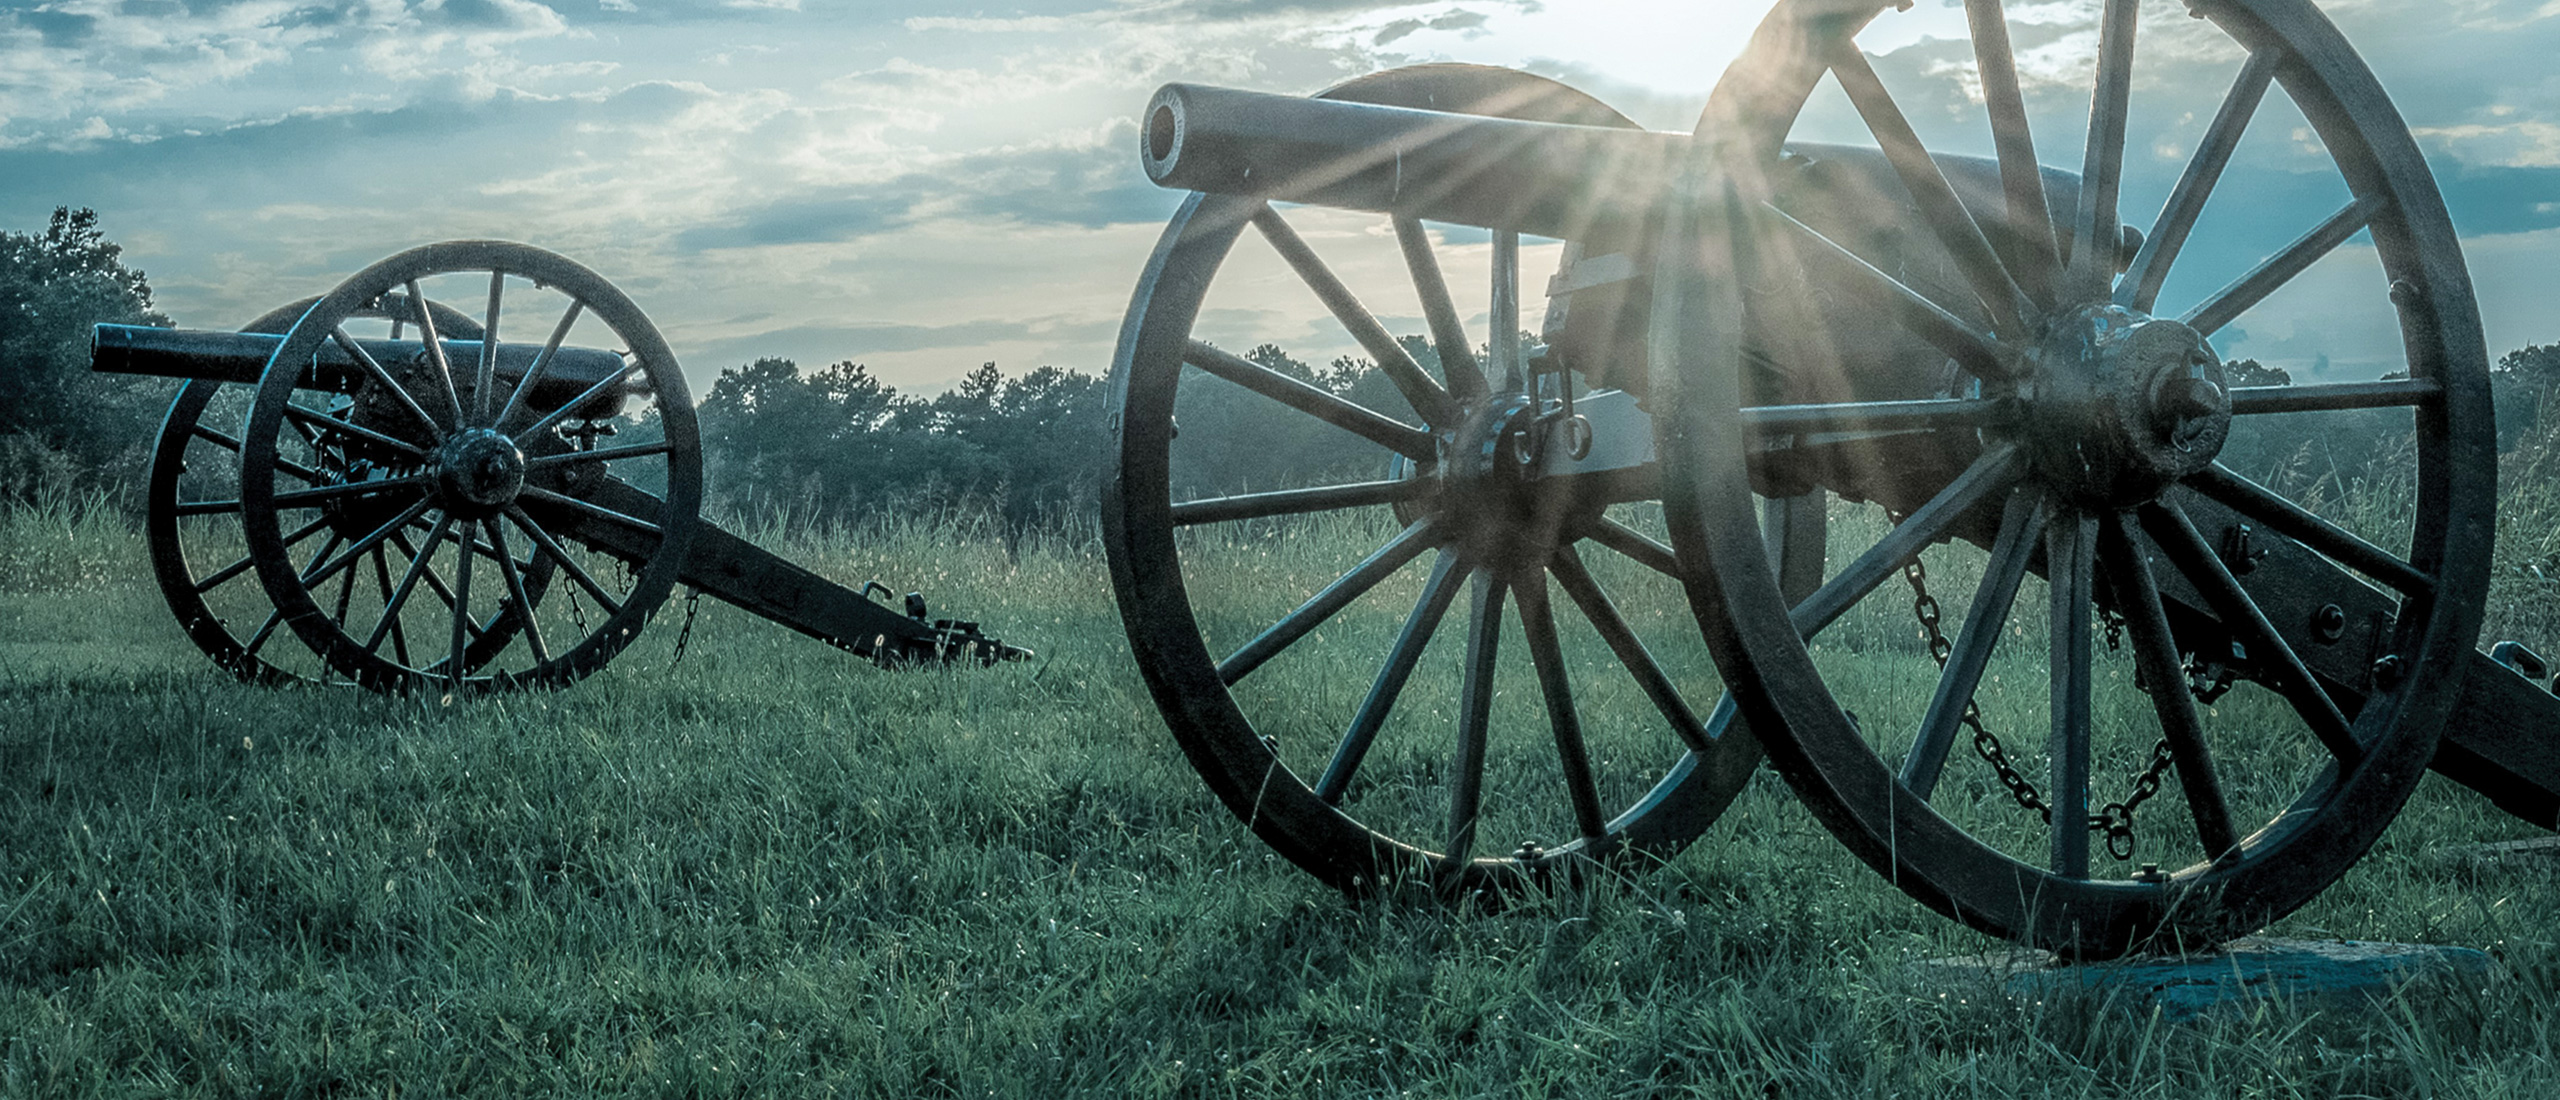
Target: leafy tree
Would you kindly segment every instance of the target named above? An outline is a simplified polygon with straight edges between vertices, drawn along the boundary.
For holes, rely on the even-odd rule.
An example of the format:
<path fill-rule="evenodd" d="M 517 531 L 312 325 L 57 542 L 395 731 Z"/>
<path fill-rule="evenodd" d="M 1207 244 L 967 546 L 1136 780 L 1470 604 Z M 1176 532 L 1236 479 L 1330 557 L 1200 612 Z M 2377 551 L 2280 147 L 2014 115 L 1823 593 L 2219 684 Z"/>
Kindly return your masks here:
<path fill-rule="evenodd" d="M 2279 367 L 2267 367 L 2252 358 L 2225 362 L 2224 368 L 2226 380 L 2232 387 L 2284 386 L 2293 383 L 2289 372 Z"/>
<path fill-rule="evenodd" d="M 0 232 L 0 496 L 18 498 L 34 491 L 39 469 L 51 465 L 82 481 L 111 485 L 140 472 L 158 409 L 168 390 L 167 384 L 88 371 L 89 332 L 96 323 L 168 325 L 169 319 L 154 309 L 145 273 L 124 266 L 120 247 L 106 238 L 92 209 L 55 208 L 45 231 L 35 234 Z"/>

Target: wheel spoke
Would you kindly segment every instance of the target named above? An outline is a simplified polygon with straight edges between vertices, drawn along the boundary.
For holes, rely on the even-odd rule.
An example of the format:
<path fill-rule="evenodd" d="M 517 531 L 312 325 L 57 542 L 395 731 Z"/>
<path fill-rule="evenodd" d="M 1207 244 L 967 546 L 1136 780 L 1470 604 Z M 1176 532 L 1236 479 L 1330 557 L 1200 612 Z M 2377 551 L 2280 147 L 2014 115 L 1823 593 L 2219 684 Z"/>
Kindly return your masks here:
<path fill-rule="evenodd" d="M 405 638 L 405 631 L 400 629 L 397 619 L 399 608 L 394 602 L 395 594 L 387 563 L 387 549 L 378 545 L 373 554 L 377 590 L 383 602 L 382 621 L 390 623 L 395 660 L 403 668 L 411 664 Z M 375 635 L 365 646 L 366 652 L 372 652 L 379 646 L 381 627 L 378 622 Z"/>
<path fill-rule="evenodd" d="M 387 591 L 382 615 L 362 646 L 368 652 L 376 651 L 388 634 L 396 639 L 396 652 L 403 667 L 409 666 L 404 634 L 400 629 L 399 617 L 421 577 L 428 569 L 428 557 L 444 538 L 454 520 L 450 513 L 440 514 L 427 539 L 427 553 L 419 553 L 402 539 L 394 542 L 410 559 L 399 583 Z"/>
<path fill-rule="evenodd" d="M 317 507 L 324 502 L 352 496 L 369 496 L 400 489 L 424 489 L 432 479 L 424 474 L 358 482 L 352 482 L 274 493 L 272 503 L 277 509 Z"/>
<path fill-rule="evenodd" d="M 2386 201 L 2377 193 L 2355 198 L 2297 240 L 2209 298 L 2179 320 L 2208 337 L 2270 295 L 2356 233 L 2362 231 Z"/>
<path fill-rule="evenodd" d="M 520 491 L 520 499 L 533 500 L 565 508 L 593 518 L 650 534 L 658 534 L 662 532 L 658 524 L 592 503 L 583 499 L 526 484 Z"/>
<path fill-rule="evenodd" d="M 2199 588 L 2226 629 L 2231 629 L 2253 647 L 2264 647 L 2264 653 L 2251 651 L 2251 662 L 2277 677 L 2276 686 L 2309 726 L 2312 733 L 2346 769 L 2362 761 L 2365 751 L 2338 705 L 2312 675 L 2300 656 L 2273 626 L 2264 612 L 2223 564 L 2183 510 L 2165 501 L 2144 507 L 2140 518 L 2146 531 L 2175 566 Z"/>
<path fill-rule="evenodd" d="M 191 434 L 237 454 L 243 450 L 243 444 L 239 439 L 217 430 L 205 427 L 199 423 L 190 427 Z M 279 457 L 275 461 L 277 468 L 300 478 L 306 482 L 315 484 L 325 479 L 318 471 L 310 467 Z"/>
<path fill-rule="evenodd" d="M 2066 267 L 2067 301 L 2104 298 L 2116 272 L 2122 237 L 2118 211 L 2139 4 L 2134 0 L 2107 0 L 2102 20 L 2097 69 L 2090 112 L 2073 241 Z"/>
<path fill-rule="evenodd" d="M 2250 54 L 2115 292 L 2116 304 L 2147 313 L 2152 310 L 2165 279 L 2203 210 L 2273 78 L 2279 54 L 2269 49 Z"/>
<path fill-rule="evenodd" d="M 304 576 L 303 582 L 306 587 L 320 583 L 353 564 L 364 553 L 391 537 L 430 508 L 432 501 L 422 498 L 392 520 L 350 544 L 344 554 L 313 574 Z"/>
<path fill-rule="evenodd" d="M 1521 358 L 1519 280 L 1519 233 L 1511 230 L 1496 230 L 1492 236 L 1492 253 L 1488 345 L 1491 370 L 1502 379 L 1501 385 L 1506 393 L 1527 393 L 1528 380 Z"/>
<path fill-rule="evenodd" d="M 1465 578 L 1457 552 L 1442 548 L 1422 592 L 1368 692 L 1316 784 L 1315 793 L 1327 803 L 1338 804 L 1346 791 Z"/>
<path fill-rule="evenodd" d="M 1326 307 L 1370 355 L 1426 423 L 1442 427 L 1453 426 L 1459 415 L 1457 403 L 1404 349 L 1273 208 L 1265 204 L 1253 215 L 1253 223 Z"/>
<path fill-rule="evenodd" d="M 236 455 L 241 452 L 241 440 L 203 425 L 188 425 L 187 433 Z M 282 455 L 276 455 L 276 468 L 309 483 L 321 483 L 320 472 Z"/>
<path fill-rule="evenodd" d="M 2008 225 L 2018 244 L 2008 263 L 2022 287 L 2035 300 L 2049 305 L 2053 299 L 2055 272 L 2060 263 L 2050 213 L 2017 73 L 2007 22 L 2001 0 L 1965 0 L 1986 109 L 1991 123 L 2006 203 Z"/>
<path fill-rule="evenodd" d="M 588 405 L 609 390 L 624 384 L 632 374 L 642 369 L 638 363 L 628 363 L 623 368 L 608 375 L 594 383 L 571 400 L 561 405 L 514 435 L 518 438 L 536 437 L 571 416 L 573 412 Z"/>
<path fill-rule="evenodd" d="M 1463 403 L 1486 396 L 1488 384 L 1476 360 L 1428 234 L 1417 218 L 1397 217 L 1392 219 L 1403 255 L 1416 288 L 1449 393 Z"/>
<path fill-rule="evenodd" d="M 337 597 L 333 620 L 340 633 L 344 634 L 355 585 L 362 570 L 350 567 L 342 572 L 339 579 L 340 592 Z M 371 557 L 378 555 L 380 551 L 379 543 L 366 556 Z"/>
<path fill-rule="evenodd" d="M 1568 798 L 1580 837 L 1595 845 L 1605 838 L 1606 823 L 1561 648 L 1543 571 L 1525 569 L 1512 585 L 1527 644 L 1558 752 Z"/>
<path fill-rule="evenodd" d="M 286 418 L 308 428 L 316 434 L 337 434 L 353 436 L 371 443 L 393 449 L 408 457 L 424 461 L 428 455 L 424 449 L 380 432 L 328 416 L 319 411 L 288 404 L 282 409 Z M 315 437 L 312 445 L 318 446 Z"/>
<path fill-rule="evenodd" d="M 329 338 L 368 374 L 374 384 L 381 386 L 400 406 L 411 414 L 431 432 L 441 433 L 447 428 L 427 411 L 406 388 L 402 385 L 365 349 L 341 328 L 333 328 Z"/>
<path fill-rule="evenodd" d="M 174 514 L 179 517 L 194 517 L 198 516 L 236 513 L 240 511 L 241 503 L 238 499 L 217 499 L 181 502 L 174 508 Z"/>
<path fill-rule="evenodd" d="M 607 617 L 620 614 L 621 606 L 581 565 L 570 556 L 557 540 L 520 506 L 510 505 L 505 513 L 543 552 L 551 556 L 599 605 Z"/>
<path fill-rule="evenodd" d="M 1683 577 L 1675 552 L 1668 546 L 1613 519 L 1603 516 L 1593 523 L 1588 533 L 1589 538 L 1649 568 L 1677 580 Z"/>
<path fill-rule="evenodd" d="M 499 345 L 499 324 L 505 273 L 493 269 L 490 273 L 490 284 L 480 354 L 474 379 L 473 400 L 475 422 L 489 424 L 490 404 L 494 388 L 494 372 Z"/>
<path fill-rule="evenodd" d="M 2018 590 L 2050 512 L 2050 504 L 2039 488 L 2027 487 L 2014 492 L 2005 505 L 2001 525 L 1963 623 L 1946 660 L 1931 701 L 1901 768 L 1901 782 L 1924 801 L 1932 795 L 1961 724 L 1975 710 L 1975 695 L 1992 654 L 2005 632 Z"/>
<path fill-rule="evenodd" d="M 432 312 L 414 279 L 405 284 L 410 301 L 417 303 L 417 323 L 426 352 L 427 360 L 456 428 L 464 425 L 465 417 L 451 366 L 440 335 L 435 326 Z"/>
<path fill-rule="evenodd" d="M 493 518 L 482 521 L 496 556 L 498 567 L 515 608 L 513 612 L 527 641 L 530 652 L 537 666 L 549 664 L 550 659 L 523 576 L 504 537 L 502 526 Z"/>
<path fill-rule="evenodd" d="M 1171 507 L 1172 523 L 1177 526 L 1313 513 L 1423 499 L 1433 491 L 1432 482 L 1422 477 L 1235 495 L 1174 503 Z"/>
<path fill-rule="evenodd" d="M 2392 554 L 2217 463 L 2191 480 L 2190 484 L 2205 495 L 2338 562 L 2385 583 L 2407 595 L 2418 596 L 2433 592 L 2434 577 Z"/>
<path fill-rule="evenodd" d="M 1920 338 L 1956 360 L 1969 373 L 1981 379 L 2010 378 L 2019 371 L 2015 355 L 1972 324 L 1776 206 L 1763 203 L 1760 216 L 1808 248 L 1813 261 L 1822 267 L 1834 281 L 1893 311 L 1897 321 Z"/>
<path fill-rule="evenodd" d="M 2234 387 L 2229 391 L 2235 415 L 2263 415 L 2283 413 L 2416 406 L 2430 403 L 2443 394 L 2443 384 L 2433 379 L 2395 379 L 2366 382 L 2250 387 Z"/>
<path fill-rule="evenodd" d="M 555 326 L 543 349 L 512 389 L 506 405 L 491 422 L 493 426 L 502 428 L 521 410 L 528 396 L 547 373 L 560 347 L 585 308 L 583 301 L 573 300 Z"/>
<path fill-rule="evenodd" d="M 1690 706 L 1574 550 L 1569 546 L 1559 547 L 1549 567 L 1558 582 L 1571 599 L 1688 749 L 1703 753 L 1712 747 L 1713 734 L 1701 723 Z"/>
<path fill-rule="evenodd" d="M 200 423 L 190 426 L 190 434 L 238 454 L 243 450 L 243 444 L 239 439 L 214 429 L 206 427 Z"/>
<path fill-rule="evenodd" d="M 1888 157 L 1920 213 L 1989 312 L 1996 334 L 2023 334 L 2029 309 L 2023 296 L 1976 223 L 1854 42 L 1844 40 L 1831 59 L 1832 71 Z"/>
<path fill-rule="evenodd" d="M 1997 399 L 1954 398 L 1743 407 L 1740 411 L 1744 422 L 1757 432 L 1776 435 L 1891 431 L 1978 427 L 1996 420 L 2012 405 Z"/>
<path fill-rule="evenodd" d="M 468 645 L 475 620 L 470 607 L 470 591 L 474 570 L 472 543 L 476 541 L 476 536 L 466 523 L 457 525 L 457 565 L 453 584 L 455 596 L 452 611 L 450 652 L 447 671 L 450 685 L 457 690 L 462 686 L 468 662 Z"/>
<path fill-rule="evenodd" d="M 1362 437 L 1419 462 L 1432 462 L 1437 454 L 1432 435 L 1312 385 L 1195 340 L 1189 342 L 1183 361 L 1208 373 L 1275 400 L 1332 425 Z"/>
<path fill-rule="evenodd" d="M 2217 858 L 2237 845 L 2239 836 L 2215 771 L 2194 696 L 2189 688 L 2182 659 L 2148 563 L 2116 513 L 2105 515 L 2100 547 L 2110 581 L 2129 628 L 2138 668 L 2176 762 L 2175 768 L 2207 859 Z"/>
<path fill-rule="evenodd" d="M 1427 517 L 1410 525 L 1358 565 L 1329 584 L 1218 665 L 1220 681 L 1231 686 L 1287 648 L 1437 542 L 1436 523 Z"/>
<path fill-rule="evenodd" d="M 529 458 L 524 465 L 528 472 L 589 463 L 610 462 L 625 459 L 672 453 L 675 449 L 672 443 L 660 441 L 588 450 L 575 450 Z"/>
<path fill-rule="evenodd" d="M 1458 722 L 1458 741 L 1452 768 L 1451 810 L 1445 860 L 1451 871 L 1463 868 L 1469 862 L 1477 829 L 1489 735 L 1490 713 L 1494 688 L 1504 584 L 1491 570 L 1479 570 L 1474 575 Z"/>
<path fill-rule="evenodd" d="M 449 611 L 456 602 L 453 590 L 431 569 L 423 577 L 428 588 Z M 402 535 L 394 535 L 390 543 L 415 560 L 419 554 Z M 437 543 L 429 542 L 426 551 L 431 554 L 437 547 Z"/>
<path fill-rule="evenodd" d="M 254 566 L 254 558 L 244 555 L 220 569 L 197 580 L 194 585 L 194 592 L 203 594 L 245 572 Z M 282 543 L 288 549 L 330 525 L 330 519 L 324 516 L 313 520 L 285 536 Z"/>
<path fill-rule="evenodd" d="M 242 655 L 247 658 L 255 658 L 267 642 L 272 639 L 282 621 L 282 611 L 271 611 L 243 646 Z"/>
<path fill-rule="evenodd" d="M 2092 762 L 2092 650 L 2090 632 L 2097 516 L 2068 508 L 2046 531 L 2046 555 L 2051 609 L 2049 651 L 2050 679 L 2049 786 L 2045 796 L 2051 808 L 2051 868 L 2056 875 L 2083 880 L 2089 876 L 2089 780 Z"/>
<path fill-rule="evenodd" d="M 1980 457 L 1944 489 L 1848 566 L 1795 606 L 1790 613 L 1791 622 L 1801 636 L 1811 638 L 1910 563 L 1924 548 L 1941 540 L 1956 521 L 1984 501 L 2015 486 L 2024 473 L 2024 462 L 2014 447 L 2003 446 Z"/>

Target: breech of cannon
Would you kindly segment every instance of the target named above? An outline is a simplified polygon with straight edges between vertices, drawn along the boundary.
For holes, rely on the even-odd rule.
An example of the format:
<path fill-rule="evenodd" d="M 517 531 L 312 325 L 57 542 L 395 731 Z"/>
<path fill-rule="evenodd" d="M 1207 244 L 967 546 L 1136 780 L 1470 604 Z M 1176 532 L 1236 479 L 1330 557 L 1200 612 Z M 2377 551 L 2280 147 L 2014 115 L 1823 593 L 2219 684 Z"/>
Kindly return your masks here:
<path fill-rule="evenodd" d="M 259 382 L 283 335 L 173 329 L 102 323 L 93 330 L 92 365 L 94 371 L 251 384 Z M 547 413 L 577 399 L 600 383 L 623 374 L 628 365 L 621 355 L 609 350 L 563 346 L 553 351 L 526 403 Z M 364 383 L 368 373 L 347 350 L 327 343 L 300 383 L 301 387 L 351 393 Z M 425 345 L 419 340 L 358 339 L 351 341 L 377 363 L 396 372 L 424 357 Z M 528 374 L 544 349 L 540 344 L 500 344 L 493 373 L 500 386 L 511 388 Z M 467 385 L 482 354 L 480 342 L 448 339 L 441 342 L 458 382 Z M 606 387 L 573 413 L 579 419 L 601 419 L 619 414 L 627 395 L 621 387 Z"/>

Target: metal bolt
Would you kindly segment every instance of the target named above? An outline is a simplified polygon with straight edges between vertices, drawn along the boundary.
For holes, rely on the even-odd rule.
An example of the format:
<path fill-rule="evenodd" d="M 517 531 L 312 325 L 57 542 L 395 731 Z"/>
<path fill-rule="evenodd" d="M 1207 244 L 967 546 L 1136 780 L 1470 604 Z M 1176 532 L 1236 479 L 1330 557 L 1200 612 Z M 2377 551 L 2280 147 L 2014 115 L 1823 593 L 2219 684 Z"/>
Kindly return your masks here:
<path fill-rule="evenodd" d="M 2143 863 L 2132 877 L 2135 882 L 2154 885 L 2165 884 L 2172 878 L 2168 873 L 2162 871 L 2157 863 Z"/>
<path fill-rule="evenodd" d="M 2405 675 L 2405 664 L 2400 656 L 2395 654 L 2387 654 L 2376 661 L 2372 668 L 2373 680 L 2378 688 L 2386 690 L 2397 687 Z"/>
<path fill-rule="evenodd" d="M 2345 612 L 2339 605 L 2333 603 L 2324 605 L 2313 614 L 2312 623 L 2317 640 L 2324 644 L 2335 643 L 2343 637 L 2347 623 Z"/>
<path fill-rule="evenodd" d="M 1542 858 L 1545 853 L 1541 845 L 1533 841 L 1523 841 L 1515 852 L 1514 859 L 1524 863 L 1533 863 Z"/>

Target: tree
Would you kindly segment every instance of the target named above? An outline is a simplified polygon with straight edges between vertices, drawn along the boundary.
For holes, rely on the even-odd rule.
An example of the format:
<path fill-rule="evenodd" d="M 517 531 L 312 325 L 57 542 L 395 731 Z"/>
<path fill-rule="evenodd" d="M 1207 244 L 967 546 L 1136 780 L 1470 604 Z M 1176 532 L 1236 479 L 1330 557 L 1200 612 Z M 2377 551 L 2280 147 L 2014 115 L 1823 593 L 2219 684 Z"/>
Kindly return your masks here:
<path fill-rule="evenodd" d="M 166 383 L 93 373 L 87 368 L 91 328 L 98 323 L 169 325 L 169 319 L 154 309 L 145 273 L 124 266 L 120 247 L 106 238 L 92 209 L 56 208 L 42 234 L 0 233 L 0 438 L 0 495 L 20 497 L 35 490 L 30 467 L 65 459 L 76 478 L 108 485 L 139 475 L 159 406 L 166 398 Z"/>
<path fill-rule="evenodd" d="M 2292 382 L 2289 372 L 2282 368 L 2265 366 L 2253 358 L 2225 362 L 2224 369 L 2228 385 L 2240 387 L 2287 386 Z"/>

